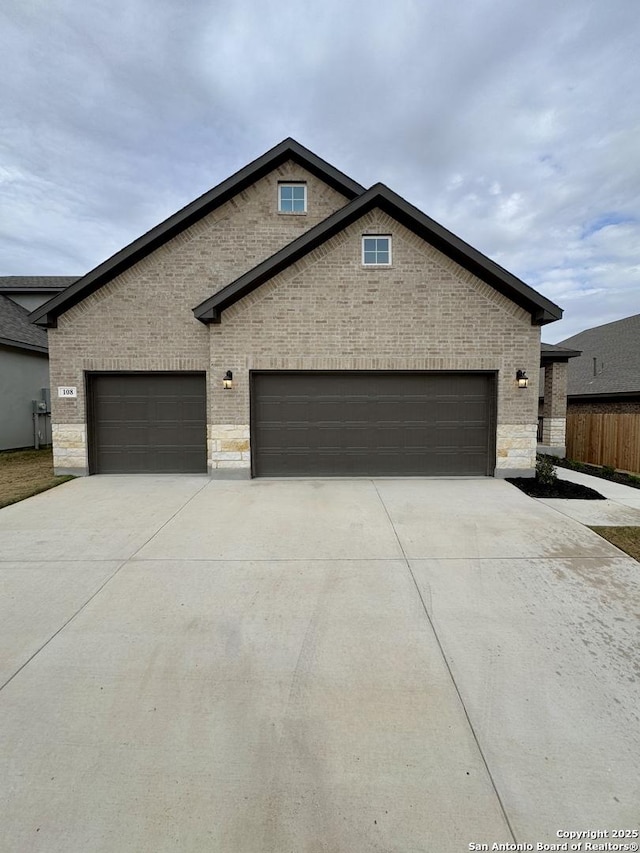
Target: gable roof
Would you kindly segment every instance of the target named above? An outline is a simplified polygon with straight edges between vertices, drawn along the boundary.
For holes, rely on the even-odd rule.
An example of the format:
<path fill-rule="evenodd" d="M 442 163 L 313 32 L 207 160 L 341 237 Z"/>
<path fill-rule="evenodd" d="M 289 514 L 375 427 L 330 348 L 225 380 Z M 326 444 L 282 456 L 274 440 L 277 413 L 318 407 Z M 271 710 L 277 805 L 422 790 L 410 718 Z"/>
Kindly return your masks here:
<path fill-rule="evenodd" d="M 58 293 L 77 280 L 79 276 L 0 276 L 0 293 L 35 292 L 45 292 Z"/>
<path fill-rule="evenodd" d="M 542 325 L 562 318 L 562 309 L 446 229 L 384 185 L 378 183 L 279 251 L 204 301 L 193 309 L 196 318 L 205 323 L 219 323 L 224 310 L 297 261 L 374 208 L 381 209 L 436 248 L 522 307 L 531 312 L 533 325 Z"/>
<path fill-rule="evenodd" d="M 640 394 L 640 313 L 632 316 L 586 330 L 560 342 L 561 346 L 571 346 L 582 351 L 581 357 L 571 360 L 568 376 L 568 396 L 600 395 L 607 396 L 621 394 Z"/>
<path fill-rule="evenodd" d="M 12 347 L 46 354 L 48 352 L 46 331 L 35 326 L 29 321 L 29 312 L 24 308 L 5 295 L 0 294 L 0 345 Z"/>
<path fill-rule="evenodd" d="M 32 312 L 31 321 L 45 327 L 55 327 L 57 317 L 168 241 L 288 160 L 293 160 L 349 199 L 364 192 L 365 188 L 291 138 L 288 138 L 171 216 L 69 286 L 66 290 Z"/>

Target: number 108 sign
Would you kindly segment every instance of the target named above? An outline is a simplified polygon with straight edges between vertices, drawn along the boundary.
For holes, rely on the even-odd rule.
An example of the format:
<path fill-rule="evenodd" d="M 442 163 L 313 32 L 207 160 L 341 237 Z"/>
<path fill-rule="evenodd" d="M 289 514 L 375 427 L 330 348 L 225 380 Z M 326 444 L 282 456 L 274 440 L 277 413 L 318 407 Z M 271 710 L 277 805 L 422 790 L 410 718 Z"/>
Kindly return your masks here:
<path fill-rule="evenodd" d="M 58 386 L 58 398 L 77 398 L 77 388 L 69 386 Z"/>

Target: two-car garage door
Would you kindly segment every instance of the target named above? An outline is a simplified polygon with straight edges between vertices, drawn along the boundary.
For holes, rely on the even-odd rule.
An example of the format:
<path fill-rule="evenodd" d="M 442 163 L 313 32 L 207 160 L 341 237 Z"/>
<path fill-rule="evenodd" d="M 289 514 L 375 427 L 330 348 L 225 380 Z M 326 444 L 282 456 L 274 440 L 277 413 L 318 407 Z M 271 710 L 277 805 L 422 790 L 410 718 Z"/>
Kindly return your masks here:
<path fill-rule="evenodd" d="M 252 472 L 254 476 L 414 476 L 487 475 L 493 472 L 495 437 L 495 376 L 485 373 L 343 372 L 277 372 L 251 373 L 251 430 Z M 166 473 L 206 471 L 206 386 L 204 374 L 173 373 L 91 374 L 88 383 L 90 470 L 94 473 Z"/>
<path fill-rule="evenodd" d="M 281 372 L 252 374 L 252 455 L 254 476 L 407 476 L 488 475 L 493 473 L 495 438 L 495 375 L 486 373 L 305 372 L 291 373 Z"/>

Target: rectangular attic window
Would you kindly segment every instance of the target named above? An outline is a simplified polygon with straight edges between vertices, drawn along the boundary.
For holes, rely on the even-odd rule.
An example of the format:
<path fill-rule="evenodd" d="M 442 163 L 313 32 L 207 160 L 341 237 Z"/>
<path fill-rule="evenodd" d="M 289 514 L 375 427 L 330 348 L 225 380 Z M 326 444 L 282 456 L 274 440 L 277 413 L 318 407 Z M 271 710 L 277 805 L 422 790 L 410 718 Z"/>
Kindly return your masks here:
<path fill-rule="evenodd" d="M 307 209 L 307 187 L 305 183 L 282 183 L 278 185 L 278 211 L 282 213 L 306 213 Z"/>
<path fill-rule="evenodd" d="M 363 235 L 362 240 L 362 265 L 387 266 L 391 265 L 391 236 Z"/>

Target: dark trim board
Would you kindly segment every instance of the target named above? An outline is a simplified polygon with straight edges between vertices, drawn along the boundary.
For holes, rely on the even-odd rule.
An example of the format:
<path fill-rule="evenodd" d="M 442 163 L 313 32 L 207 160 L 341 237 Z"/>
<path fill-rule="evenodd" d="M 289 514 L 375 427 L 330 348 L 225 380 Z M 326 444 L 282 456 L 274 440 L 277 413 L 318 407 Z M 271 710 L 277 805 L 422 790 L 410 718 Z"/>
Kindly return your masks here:
<path fill-rule="evenodd" d="M 207 473 L 206 412 L 206 373 L 191 371 L 93 371 L 85 373 L 85 389 L 87 405 L 87 433 L 89 473 Z"/>
<path fill-rule="evenodd" d="M 250 371 L 251 476 L 315 477 L 356 476 L 494 476 L 497 409 L 496 376 L 495 371 L 382 371 L 360 370 L 338 371 Z"/>
<path fill-rule="evenodd" d="M 364 192 L 365 188 L 291 138 L 287 138 L 271 149 L 131 243 L 31 313 L 30 320 L 40 326 L 56 328 L 57 317 L 196 222 L 216 209 L 287 161 L 292 160 L 329 185 L 349 200 Z"/>
<path fill-rule="evenodd" d="M 588 394 L 572 394 L 567 395 L 567 403 L 575 402 L 586 403 L 593 400 L 614 402 L 618 400 L 628 401 L 636 399 L 640 401 L 640 391 L 621 391 L 619 392 L 608 392 Z"/>
<path fill-rule="evenodd" d="M 174 214 L 66 288 L 30 314 L 30 321 L 44 327 L 55 327 L 59 316 L 174 237 L 288 160 L 293 160 L 342 194 L 347 202 L 342 208 L 229 285 L 192 309 L 197 319 L 206 324 L 220 322 L 220 316 L 227 307 L 375 208 L 379 208 L 469 271 L 530 312 L 532 325 L 543 325 L 561 318 L 563 310 L 381 183 L 375 184 L 368 190 L 292 139 L 288 138 Z"/>
<path fill-rule="evenodd" d="M 0 337 L 0 346 L 4 346 L 13 349 L 30 351 L 39 354 L 43 355 L 48 357 L 48 348 L 28 343 Z"/>
<path fill-rule="evenodd" d="M 379 208 L 425 241 L 526 310 L 530 312 L 532 325 L 542 325 L 562 318 L 562 309 L 422 212 L 383 184 L 378 183 L 273 255 L 193 308 L 194 316 L 203 323 L 220 323 L 223 311 L 336 235 L 370 211 Z"/>

